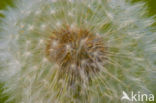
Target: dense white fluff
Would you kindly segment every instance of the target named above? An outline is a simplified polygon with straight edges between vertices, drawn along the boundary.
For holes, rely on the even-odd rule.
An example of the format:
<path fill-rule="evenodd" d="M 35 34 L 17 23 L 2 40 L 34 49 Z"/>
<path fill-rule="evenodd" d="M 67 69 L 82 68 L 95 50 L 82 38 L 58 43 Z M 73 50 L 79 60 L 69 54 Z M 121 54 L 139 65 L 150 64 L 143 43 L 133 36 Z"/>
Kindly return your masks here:
<path fill-rule="evenodd" d="M 0 27 L 0 82 L 4 83 L 4 94 L 9 95 L 9 99 L 5 102 L 15 101 L 15 103 L 119 103 L 124 102 L 120 100 L 123 91 L 140 91 L 144 93 L 150 93 L 153 91 L 148 87 L 155 84 L 149 82 L 154 82 L 156 70 L 155 71 L 156 55 L 156 33 L 152 31 L 153 18 L 146 18 L 146 9 L 143 3 L 138 3 L 132 5 L 124 0 L 20 0 L 14 2 L 16 7 L 17 8 L 9 8 L 1 12 L 6 16 L 2 20 Z M 59 65 L 54 62 L 49 61 L 45 53 L 46 43 L 54 30 L 56 30 L 63 26 L 64 23 L 68 25 L 72 28 L 76 27 L 83 28 L 95 33 L 95 35 L 104 38 L 103 40 L 108 48 L 108 55 L 106 55 L 107 61 L 102 63 L 95 60 L 95 63 L 101 71 L 91 77 L 92 84 L 88 83 L 89 80 L 83 70 L 79 71 L 83 80 L 82 82 L 78 83 L 81 89 L 82 90 L 77 90 L 74 85 L 69 87 L 67 81 L 71 79 L 68 73 L 64 73 L 65 77 L 64 79 L 58 81 Z M 66 49 L 70 51 L 72 49 L 70 45 L 66 45 Z M 52 46 L 57 46 L 57 41 L 53 41 Z M 82 59 L 82 64 L 89 65 L 86 61 Z M 71 64 L 71 68 L 75 69 L 75 64 Z M 98 53 L 94 52 L 93 55 L 99 55 Z M 84 44 L 82 39 L 80 46 Z M 78 95 L 73 94 L 78 92 Z"/>

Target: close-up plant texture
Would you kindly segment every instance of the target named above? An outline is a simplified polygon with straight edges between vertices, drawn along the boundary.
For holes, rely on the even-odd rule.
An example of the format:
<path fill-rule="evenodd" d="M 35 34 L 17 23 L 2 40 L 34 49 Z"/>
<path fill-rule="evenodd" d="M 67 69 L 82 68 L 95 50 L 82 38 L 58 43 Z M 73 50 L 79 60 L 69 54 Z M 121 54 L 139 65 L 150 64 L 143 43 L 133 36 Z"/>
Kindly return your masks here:
<path fill-rule="evenodd" d="M 156 33 L 152 25 L 155 23 L 154 16 L 147 17 L 147 8 L 144 2 L 131 3 L 127 0 L 13 0 L 13 6 L 0 11 L 1 15 L 4 15 L 0 19 L 0 81 L 1 87 L 0 92 L 0 96 L 5 99 L 1 103 L 147 103 L 150 101 L 129 101 L 121 99 L 123 91 L 130 93 L 132 91 L 147 94 L 156 94 Z"/>

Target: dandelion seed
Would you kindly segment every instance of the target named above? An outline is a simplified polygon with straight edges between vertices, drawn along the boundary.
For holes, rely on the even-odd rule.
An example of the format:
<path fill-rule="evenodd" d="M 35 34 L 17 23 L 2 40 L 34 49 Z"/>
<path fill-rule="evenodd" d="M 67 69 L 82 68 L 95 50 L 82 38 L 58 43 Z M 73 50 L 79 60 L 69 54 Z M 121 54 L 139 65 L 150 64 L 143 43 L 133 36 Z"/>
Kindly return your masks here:
<path fill-rule="evenodd" d="M 57 41 L 53 41 L 52 43 L 52 47 L 56 47 L 58 43 Z"/>
<path fill-rule="evenodd" d="M 71 30 L 75 28 L 75 26 L 76 28 L 75 23 L 74 23 L 70 25 Z"/>
<path fill-rule="evenodd" d="M 42 23 L 41 28 L 43 31 L 46 27 L 46 25 L 44 24 L 43 25 Z"/>
<path fill-rule="evenodd" d="M 32 26 L 31 24 L 28 28 L 28 30 L 33 30 L 34 28 L 33 24 Z"/>
<path fill-rule="evenodd" d="M 83 60 L 81 61 L 82 65 L 86 65 L 87 64 L 87 60 Z"/>
<path fill-rule="evenodd" d="M 26 43 L 28 45 L 32 42 L 29 40 L 27 40 Z"/>
<path fill-rule="evenodd" d="M 56 24 L 57 26 L 61 26 L 61 22 L 58 21 Z"/>
<path fill-rule="evenodd" d="M 55 10 L 51 10 L 50 13 L 51 14 L 55 14 L 56 11 Z"/>
<path fill-rule="evenodd" d="M 74 0 L 67 0 L 70 2 L 74 2 Z"/>
<path fill-rule="evenodd" d="M 24 28 L 24 24 L 22 24 L 21 23 L 20 28 Z"/>
<path fill-rule="evenodd" d="M 45 63 L 48 62 L 47 58 L 44 57 L 42 61 Z"/>
<path fill-rule="evenodd" d="M 91 8 L 91 6 L 92 5 L 88 4 L 88 8 Z"/>
<path fill-rule="evenodd" d="M 29 52 L 27 52 L 23 55 L 26 57 L 30 56 L 32 54 Z"/>
<path fill-rule="evenodd" d="M 34 69 L 32 70 L 37 70 L 38 68 L 36 65 L 32 67 Z"/>
<path fill-rule="evenodd" d="M 71 51 L 72 48 L 71 48 L 70 44 L 67 44 L 66 46 L 66 50 L 69 51 Z"/>
<path fill-rule="evenodd" d="M 42 40 L 41 38 L 39 41 L 39 44 L 43 44 L 44 42 L 43 38 Z"/>
<path fill-rule="evenodd" d="M 50 0 L 53 2 L 57 2 L 57 0 Z"/>
<path fill-rule="evenodd" d="M 73 13 L 72 12 L 68 12 L 68 15 L 73 17 Z"/>
<path fill-rule="evenodd" d="M 37 15 L 38 15 L 42 12 L 39 10 L 38 10 L 34 13 Z"/>
<path fill-rule="evenodd" d="M 76 65 L 75 64 L 71 64 L 71 68 L 74 70 L 76 70 Z"/>

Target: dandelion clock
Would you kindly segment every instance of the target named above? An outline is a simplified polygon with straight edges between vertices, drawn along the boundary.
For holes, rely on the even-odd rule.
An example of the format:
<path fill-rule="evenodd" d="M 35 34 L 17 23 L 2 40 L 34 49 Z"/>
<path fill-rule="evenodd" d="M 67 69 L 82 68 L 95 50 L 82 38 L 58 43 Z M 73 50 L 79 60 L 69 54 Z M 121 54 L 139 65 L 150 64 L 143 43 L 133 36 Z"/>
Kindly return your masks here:
<path fill-rule="evenodd" d="M 137 103 L 146 103 L 150 101 L 154 101 L 154 88 L 156 80 L 156 34 L 152 25 L 154 21 L 153 17 L 146 17 L 146 6 L 141 2 L 133 4 L 125 0 L 13 0 L 15 7 L 10 7 L 0 12 L 5 16 L 1 18 L 0 31 L 0 81 L 3 85 L 3 95 L 8 97 L 5 103 L 128 103 L 132 102 Z M 131 98 L 131 93 L 137 93 L 136 96 Z M 124 98 L 120 98 L 124 95 L 129 97 Z M 143 97 L 142 94 L 148 95 Z"/>

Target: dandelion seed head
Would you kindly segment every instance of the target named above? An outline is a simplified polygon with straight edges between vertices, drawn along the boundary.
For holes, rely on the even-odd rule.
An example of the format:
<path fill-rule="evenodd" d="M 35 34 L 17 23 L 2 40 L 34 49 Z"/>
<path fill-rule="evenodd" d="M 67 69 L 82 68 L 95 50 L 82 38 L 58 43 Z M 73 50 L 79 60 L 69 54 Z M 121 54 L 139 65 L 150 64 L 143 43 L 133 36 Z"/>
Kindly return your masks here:
<path fill-rule="evenodd" d="M 154 19 L 145 17 L 146 12 L 144 3 L 131 4 L 126 0 L 48 0 L 24 0 L 18 1 L 18 0 L 14 2 L 16 8 L 9 8 L 1 12 L 4 16 L 0 25 L 1 30 L 0 33 L 0 82 L 4 83 L 4 95 L 11 95 L 8 98 L 8 102 L 25 103 L 87 103 L 123 103 L 120 99 L 122 90 L 131 92 L 129 91 L 151 92 L 150 88 L 147 87 L 155 76 L 155 65 L 156 61 L 155 50 L 156 50 L 155 43 L 155 32 L 151 30 L 150 26 L 154 23 Z"/>

